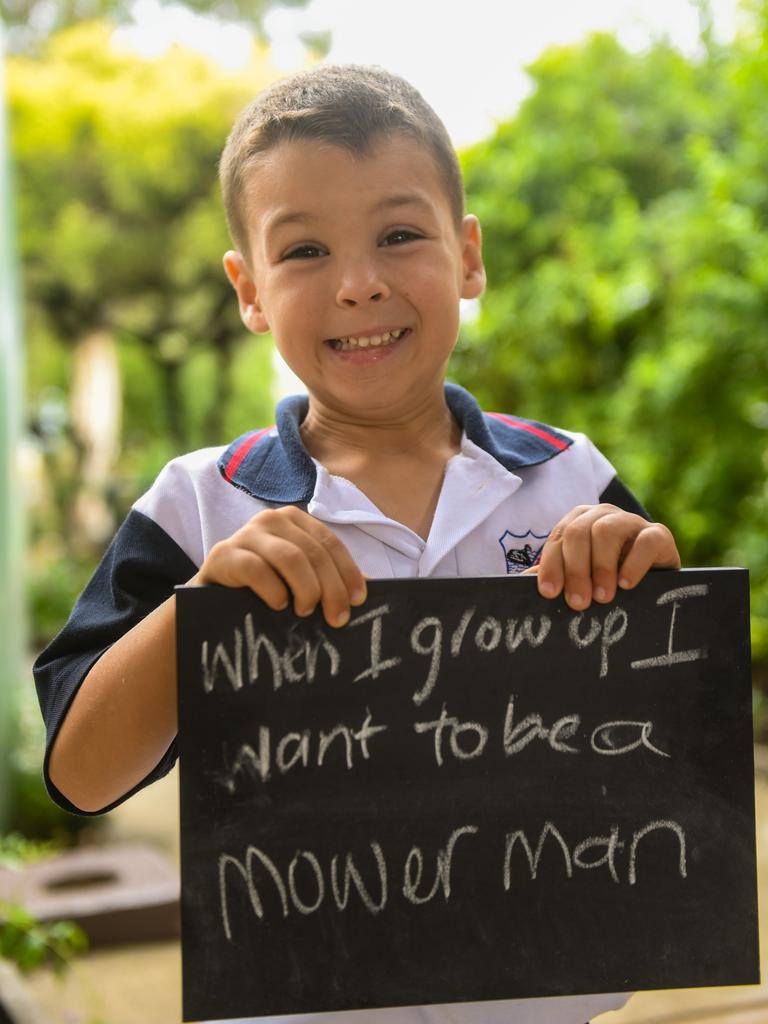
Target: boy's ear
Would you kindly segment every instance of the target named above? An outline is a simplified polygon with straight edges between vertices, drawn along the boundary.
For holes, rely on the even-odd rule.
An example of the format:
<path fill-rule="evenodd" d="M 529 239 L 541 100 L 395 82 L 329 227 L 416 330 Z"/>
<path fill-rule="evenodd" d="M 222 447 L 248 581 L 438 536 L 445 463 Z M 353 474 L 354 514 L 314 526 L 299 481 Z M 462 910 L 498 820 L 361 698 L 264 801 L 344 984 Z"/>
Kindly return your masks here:
<path fill-rule="evenodd" d="M 461 297 L 467 299 L 477 298 L 485 290 L 486 276 L 482 256 L 482 245 L 480 224 L 478 218 L 470 214 L 465 216 L 462 224 L 463 258 L 463 276 Z"/>
<path fill-rule="evenodd" d="M 256 285 L 244 257 L 237 251 L 231 250 L 226 252 L 223 258 L 224 269 L 229 280 L 237 294 L 241 319 L 248 330 L 254 333 L 267 333 L 270 328 L 258 299 Z"/>

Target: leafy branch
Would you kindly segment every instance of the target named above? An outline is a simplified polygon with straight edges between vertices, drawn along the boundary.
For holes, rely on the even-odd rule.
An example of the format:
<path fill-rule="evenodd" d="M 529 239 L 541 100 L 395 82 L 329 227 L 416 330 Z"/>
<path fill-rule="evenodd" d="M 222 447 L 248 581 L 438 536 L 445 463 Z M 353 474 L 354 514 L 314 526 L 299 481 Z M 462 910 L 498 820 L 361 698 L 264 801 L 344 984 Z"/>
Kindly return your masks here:
<path fill-rule="evenodd" d="M 50 966 L 58 975 L 65 970 L 74 956 L 87 950 L 87 938 L 80 926 L 68 921 L 59 921 L 51 923 L 40 922 L 24 908 L 15 904 L 1 903 L 0 908 L 0 957 L 13 961 L 22 972 L 27 973 L 40 966 Z"/>
<path fill-rule="evenodd" d="M 40 922 L 22 906 L 14 903 L 0 902 L 0 957 L 10 960 L 23 972 L 27 973 L 40 966 L 50 966 L 58 975 L 65 970 L 74 956 L 87 950 L 88 944 L 87 936 L 79 926 L 70 921 Z M 33 841 L 17 833 L 0 836 L 0 866 L 15 869 L 51 855 L 55 848 L 55 843 Z"/>

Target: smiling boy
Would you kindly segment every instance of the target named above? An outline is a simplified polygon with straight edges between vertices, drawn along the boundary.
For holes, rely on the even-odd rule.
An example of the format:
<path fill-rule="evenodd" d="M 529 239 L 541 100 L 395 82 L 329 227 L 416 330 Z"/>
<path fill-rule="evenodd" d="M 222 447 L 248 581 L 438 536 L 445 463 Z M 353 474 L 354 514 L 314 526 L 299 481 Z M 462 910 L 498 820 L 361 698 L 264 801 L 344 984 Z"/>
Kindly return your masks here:
<path fill-rule="evenodd" d="M 459 299 L 480 296 L 485 282 L 478 218 L 464 213 L 460 170 L 443 124 L 412 86 L 380 69 L 349 66 L 303 72 L 275 85 L 242 112 L 220 162 L 223 193 L 235 247 L 223 260 L 247 329 L 271 333 L 281 355 L 305 384 L 308 395 L 280 403 L 275 427 L 251 432 L 224 449 L 208 449 L 175 459 L 130 512 L 64 629 L 37 661 L 37 684 L 48 729 L 46 776 L 53 797 L 70 810 L 98 814 L 170 769 L 176 754 L 175 584 L 249 586 L 271 607 L 308 615 L 319 603 L 329 624 L 342 627 L 366 597 L 365 578 L 505 575 L 533 567 L 543 597 L 564 597 L 576 611 L 614 598 L 618 586 L 633 587 L 651 567 L 680 567 L 676 546 L 667 528 L 649 522 L 604 457 L 583 437 L 517 418 L 481 412 L 470 394 L 443 381 L 459 327 Z M 623 1004 L 623 996 L 589 996 L 302 1017 L 306 1020 L 582 1023 L 587 1017 Z"/>
<path fill-rule="evenodd" d="M 307 451 L 332 474 L 350 480 L 388 517 L 427 539 L 448 459 L 459 452 L 461 432 L 446 405 L 443 389 L 446 368 L 458 331 L 459 299 L 479 296 L 485 283 L 477 218 L 469 217 L 457 226 L 431 153 L 414 139 L 400 135 L 371 140 L 369 156 L 362 158 L 321 140 L 284 142 L 261 156 L 246 195 L 250 231 L 244 251 L 227 253 L 224 266 L 237 292 L 244 324 L 257 333 L 271 330 L 283 358 L 304 383 L 311 398 L 308 412 L 299 429 Z"/>

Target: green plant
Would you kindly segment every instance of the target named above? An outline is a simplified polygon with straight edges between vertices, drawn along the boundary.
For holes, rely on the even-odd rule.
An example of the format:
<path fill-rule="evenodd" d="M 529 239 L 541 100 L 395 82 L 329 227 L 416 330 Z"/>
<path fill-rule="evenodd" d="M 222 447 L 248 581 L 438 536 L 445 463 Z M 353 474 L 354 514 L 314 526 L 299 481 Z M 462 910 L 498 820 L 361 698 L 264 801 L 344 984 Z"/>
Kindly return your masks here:
<path fill-rule="evenodd" d="M 80 927 L 69 921 L 45 923 L 39 921 L 23 907 L 14 903 L 0 902 L 0 956 L 13 962 L 23 972 L 28 972 L 39 966 L 50 966 L 57 974 L 65 970 L 72 958 L 87 949 L 87 937 Z M 0 866 L 15 869 L 51 855 L 57 845 L 51 841 L 34 841 L 16 832 L 0 836 Z"/>
<path fill-rule="evenodd" d="M 36 649 L 42 649 L 55 635 L 66 620 L 79 594 L 84 587 L 94 568 L 94 559 L 79 558 L 64 550 L 51 551 L 52 544 L 46 543 L 42 553 L 33 552 L 28 569 L 27 586 L 32 632 L 32 641 Z"/>
<path fill-rule="evenodd" d="M 24 908 L 15 904 L 0 904 L 0 956 L 14 962 L 21 971 L 26 973 L 40 966 L 49 966 L 58 974 L 65 970 L 73 957 L 87 949 L 87 938 L 81 928 L 72 922 L 60 921 L 49 923 L 40 922 Z"/>
<path fill-rule="evenodd" d="M 7 867 L 17 869 L 28 863 L 43 859 L 55 852 L 57 845 L 52 841 L 41 841 L 30 839 L 18 832 L 13 832 L 5 835 L 0 835 L 0 867 Z"/>
<path fill-rule="evenodd" d="M 11 835 L 0 835 L 0 865 L 15 857 L 16 863 L 25 862 L 58 849 L 74 845 L 83 829 L 99 828 L 101 820 L 69 813 L 53 802 L 46 790 L 43 778 L 42 766 L 45 741 L 45 729 L 31 680 L 27 678 L 19 683 L 16 693 L 13 742 L 8 755 L 9 806 L 7 828 Z"/>
<path fill-rule="evenodd" d="M 653 515 L 673 528 L 684 565 L 746 565 L 751 571 L 751 624 L 756 686 L 765 681 L 768 662 L 768 547 L 765 543 L 768 343 L 766 300 L 768 277 L 768 184 L 763 143 L 768 76 L 768 1 L 754 0 L 745 27 L 732 43 L 713 49 L 703 37 L 700 54 L 689 58 L 661 41 L 642 53 L 628 52 L 613 36 L 599 35 L 575 46 L 549 49 L 529 68 L 533 89 L 514 117 L 499 125 L 494 135 L 463 153 L 468 209 L 480 216 L 489 284 L 474 322 L 466 323 L 451 366 L 455 380 L 473 391 L 486 409 L 500 409 L 588 433 Z"/>

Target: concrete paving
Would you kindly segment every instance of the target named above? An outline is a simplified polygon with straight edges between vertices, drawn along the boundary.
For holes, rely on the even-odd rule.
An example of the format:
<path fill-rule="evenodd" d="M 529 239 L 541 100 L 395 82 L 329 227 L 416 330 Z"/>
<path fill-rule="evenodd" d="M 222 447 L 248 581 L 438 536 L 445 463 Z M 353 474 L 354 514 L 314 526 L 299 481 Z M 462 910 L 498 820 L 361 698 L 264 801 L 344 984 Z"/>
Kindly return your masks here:
<path fill-rule="evenodd" d="M 33 993 L 48 1015 L 51 1024 L 178 1024 L 181 1020 L 180 984 L 181 980 L 180 953 L 178 942 L 167 942 L 93 953 L 79 960 L 61 981 L 41 972 L 29 983 Z M 756 782 L 756 793 L 762 982 L 760 986 L 645 992 L 636 994 L 623 1010 L 600 1017 L 601 1024 L 768 1024 L 768 775 L 761 771 Z M 107 831 L 109 840 L 148 840 L 178 862 L 177 780 L 175 772 L 113 812 Z M 761 755 L 758 759 L 760 766 L 767 759 Z"/>

